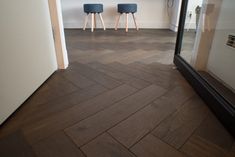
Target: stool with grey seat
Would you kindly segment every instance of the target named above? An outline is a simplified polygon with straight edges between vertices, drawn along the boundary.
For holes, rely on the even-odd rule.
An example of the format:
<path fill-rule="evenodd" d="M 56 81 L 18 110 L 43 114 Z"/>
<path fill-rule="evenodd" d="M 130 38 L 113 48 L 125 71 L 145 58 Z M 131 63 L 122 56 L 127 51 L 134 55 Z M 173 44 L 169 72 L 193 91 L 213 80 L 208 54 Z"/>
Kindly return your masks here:
<path fill-rule="evenodd" d="M 100 18 L 104 30 L 106 29 L 105 26 L 101 13 L 103 12 L 103 4 L 84 4 L 84 12 L 88 14 L 87 15 L 85 19 L 85 23 L 83 29 L 84 31 L 86 28 L 86 26 L 88 22 L 88 17 L 90 13 L 91 15 L 91 29 L 92 33 L 94 30 L 94 26 L 96 29 L 96 14 L 98 14 Z"/>
<path fill-rule="evenodd" d="M 128 32 L 128 17 L 129 13 L 131 13 L 133 18 L 136 29 L 138 30 L 138 27 L 136 21 L 135 15 L 134 15 L 137 11 L 137 4 L 134 4 L 131 3 L 127 4 L 118 4 L 118 11 L 119 15 L 116 22 L 115 29 L 116 31 L 117 29 L 120 18 L 120 17 L 124 12 L 126 15 L 126 32 Z"/>

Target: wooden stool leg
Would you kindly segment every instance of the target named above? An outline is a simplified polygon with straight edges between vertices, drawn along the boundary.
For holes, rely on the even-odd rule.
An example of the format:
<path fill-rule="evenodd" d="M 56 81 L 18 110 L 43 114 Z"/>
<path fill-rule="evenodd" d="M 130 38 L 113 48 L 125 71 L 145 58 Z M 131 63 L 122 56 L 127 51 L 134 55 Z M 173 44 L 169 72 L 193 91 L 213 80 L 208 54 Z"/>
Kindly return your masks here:
<path fill-rule="evenodd" d="M 129 13 L 126 13 L 126 32 L 128 32 L 128 20 L 129 22 L 128 17 Z"/>
<path fill-rule="evenodd" d="M 106 30 L 106 29 L 102 16 L 100 12 L 99 15 L 101 22 L 103 26 L 103 29 Z"/>
<path fill-rule="evenodd" d="M 120 13 L 117 18 L 115 26 L 115 29 L 116 31 L 120 20 L 120 18 L 122 14 Z"/>
<path fill-rule="evenodd" d="M 95 31 L 94 30 L 94 13 L 91 13 L 91 32 Z"/>
<path fill-rule="evenodd" d="M 85 30 L 88 22 L 88 18 L 89 14 L 87 14 L 85 18 L 85 22 L 84 25 L 83 30 Z"/>
<path fill-rule="evenodd" d="M 137 25 L 136 18 L 133 12 L 132 15 L 136 29 L 136 30 L 140 30 L 139 29 Z"/>
<path fill-rule="evenodd" d="M 97 26 L 96 21 L 96 12 L 94 15 L 94 28 L 98 27 Z"/>

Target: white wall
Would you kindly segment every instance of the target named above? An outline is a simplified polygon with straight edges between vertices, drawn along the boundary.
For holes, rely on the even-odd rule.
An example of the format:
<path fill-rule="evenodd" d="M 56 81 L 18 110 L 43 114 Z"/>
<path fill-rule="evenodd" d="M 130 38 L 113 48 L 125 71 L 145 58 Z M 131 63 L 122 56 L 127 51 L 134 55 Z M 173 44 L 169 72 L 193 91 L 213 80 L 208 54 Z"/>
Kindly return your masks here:
<path fill-rule="evenodd" d="M 83 4 L 86 3 L 103 3 L 104 5 L 104 10 L 103 17 L 107 28 L 114 28 L 116 18 L 117 14 L 117 9 L 116 7 L 118 3 L 137 3 L 138 5 L 138 13 L 136 14 L 138 22 L 139 27 L 142 28 L 169 28 L 169 18 L 167 13 L 166 4 L 166 0 L 129 0 L 128 2 L 124 0 L 117 0 L 113 1 L 107 0 L 61 0 L 62 4 L 62 7 L 64 23 L 65 28 L 81 28 L 83 27 L 84 19 L 85 15 L 83 11 Z M 124 27 L 124 16 L 123 16 L 120 21 L 122 23 L 118 26 Z M 131 17 L 130 20 L 130 27 L 134 27 L 134 25 Z M 98 23 L 98 27 L 101 27 L 99 20 Z"/>
<path fill-rule="evenodd" d="M 0 71 L 0 124 L 13 112 L 48 78 L 57 68 L 53 39 L 48 6 L 48 0 L 39 0 L 35 1 L 31 0 L 1 0 L 0 3 Z"/>
<path fill-rule="evenodd" d="M 228 47 L 226 44 L 228 38 L 228 34 L 235 35 L 235 23 L 234 18 L 235 12 L 234 7 L 235 9 L 235 1 L 233 0 L 224 0 L 222 4 L 222 6 L 218 22 L 216 28 L 215 36 L 214 39 L 210 53 L 209 57 L 208 66 L 208 71 L 212 73 L 227 84 L 228 85 L 235 90 L 235 74 L 234 70 L 235 66 L 235 48 Z"/>
<path fill-rule="evenodd" d="M 174 3 L 173 7 L 172 5 L 172 10 L 169 10 L 168 10 L 170 14 L 170 11 L 171 11 L 170 28 L 172 31 L 177 32 L 178 30 L 180 15 L 182 0 L 172 0 L 168 2 L 170 3 L 168 4 L 172 4 Z"/>

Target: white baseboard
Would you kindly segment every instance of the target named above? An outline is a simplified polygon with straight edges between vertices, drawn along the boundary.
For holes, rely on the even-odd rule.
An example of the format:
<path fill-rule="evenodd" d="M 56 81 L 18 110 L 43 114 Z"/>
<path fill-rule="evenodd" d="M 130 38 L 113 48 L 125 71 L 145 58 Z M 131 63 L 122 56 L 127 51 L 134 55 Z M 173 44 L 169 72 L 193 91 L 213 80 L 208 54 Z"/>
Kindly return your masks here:
<path fill-rule="evenodd" d="M 170 27 L 171 30 L 175 32 L 178 32 L 178 26 L 171 24 Z"/>
<path fill-rule="evenodd" d="M 169 23 L 167 22 L 153 22 L 139 21 L 141 22 L 137 22 L 139 28 L 154 29 L 169 29 L 170 27 L 169 28 Z M 65 22 L 64 24 L 64 28 L 83 28 L 83 25 L 85 25 L 81 22 L 77 22 L 69 23 Z M 106 28 L 114 28 L 115 26 L 115 22 L 105 22 Z M 119 24 L 119 28 L 124 28 L 125 26 L 125 22 L 120 22 Z M 129 24 L 129 28 L 135 28 L 134 23 L 133 24 L 130 20 Z M 102 28 L 102 27 L 99 21 L 97 21 L 97 28 Z M 90 28 L 90 24 L 88 22 L 87 28 Z"/>

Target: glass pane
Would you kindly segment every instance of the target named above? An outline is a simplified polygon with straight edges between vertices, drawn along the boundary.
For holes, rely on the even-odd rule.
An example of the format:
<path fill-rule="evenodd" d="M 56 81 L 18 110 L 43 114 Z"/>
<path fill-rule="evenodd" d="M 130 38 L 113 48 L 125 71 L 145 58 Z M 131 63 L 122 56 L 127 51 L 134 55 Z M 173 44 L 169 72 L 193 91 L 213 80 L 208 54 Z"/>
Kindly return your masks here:
<path fill-rule="evenodd" d="M 204 68 L 198 69 L 203 76 L 221 93 L 235 106 L 235 93 L 234 95 L 235 87 L 235 75 L 234 71 L 235 63 L 235 21 L 234 17 L 235 13 L 235 0 L 224 0 L 220 2 L 217 10 L 217 16 L 212 38 L 213 39 L 210 46 L 208 53 L 207 63 Z M 205 27 L 210 27 L 210 23 L 205 23 Z M 206 22 L 211 22 L 207 20 Z M 217 5 L 213 4 L 215 6 Z"/>
<path fill-rule="evenodd" d="M 189 0 L 188 9 L 186 17 L 184 33 L 183 41 L 182 45 L 181 56 L 189 63 L 217 90 L 228 100 L 233 104 L 235 104 L 235 74 L 234 70 L 235 64 L 235 21 L 234 17 L 235 13 L 235 0 L 203 0 L 198 17 L 198 22 L 196 19 L 196 26 L 192 24 L 188 24 L 189 18 L 191 12 L 190 7 L 191 3 L 196 2 L 193 0 Z"/>
<path fill-rule="evenodd" d="M 192 56 L 195 43 L 196 36 L 197 34 L 197 30 L 199 22 L 199 20 L 202 4 L 202 0 L 189 0 L 186 15 L 185 25 L 184 34 L 182 45 L 181 55 L 186 61 L 190 63 Z"/>

